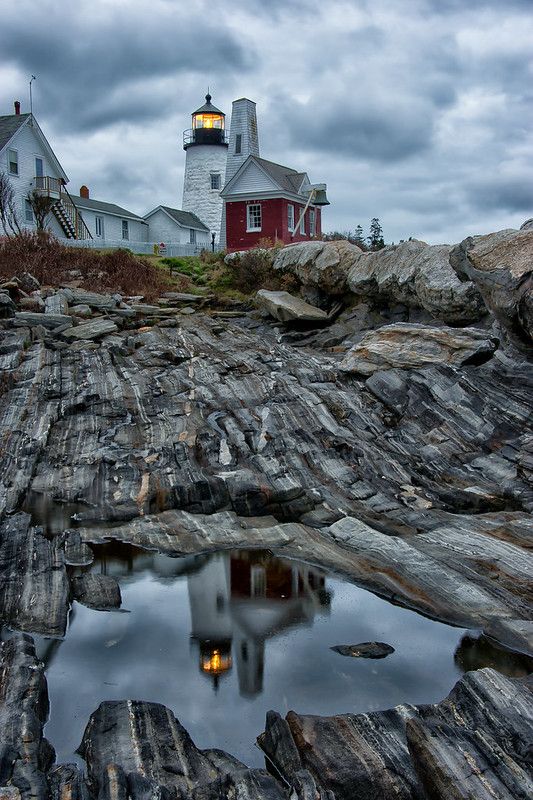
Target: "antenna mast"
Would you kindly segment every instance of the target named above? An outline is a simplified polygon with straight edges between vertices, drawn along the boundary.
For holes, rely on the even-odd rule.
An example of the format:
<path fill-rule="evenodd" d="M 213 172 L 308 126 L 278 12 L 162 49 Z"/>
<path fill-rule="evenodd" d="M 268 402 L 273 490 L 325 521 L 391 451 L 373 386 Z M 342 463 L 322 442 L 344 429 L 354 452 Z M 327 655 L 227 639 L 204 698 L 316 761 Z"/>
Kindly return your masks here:
<path fill-rule="evenodd" d="M 36 76 L 32 75 L 31 74 L 31 78 L 29 82 L 29 87 L 30 107 L 30 113 L 33 115 L 32 93 L 32 83 L 36 78 Z"/>

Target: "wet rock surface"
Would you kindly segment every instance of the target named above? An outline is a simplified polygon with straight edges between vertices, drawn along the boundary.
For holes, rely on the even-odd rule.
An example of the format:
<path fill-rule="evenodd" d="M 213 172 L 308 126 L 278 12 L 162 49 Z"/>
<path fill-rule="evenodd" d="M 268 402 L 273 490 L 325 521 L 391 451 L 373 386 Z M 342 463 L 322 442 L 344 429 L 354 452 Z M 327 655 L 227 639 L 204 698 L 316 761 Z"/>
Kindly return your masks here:
<path fill-rule="evenodd" d="M 330 648 L 341 655 L 354 658 L 366 658 L 379 659 L 384 658 L 394 652 L 394 648 L 386 643 L 380 642 L 366 642 L 352 645 L 337 645 Z"/>
<path fill-rule="evenodd" d="M 0 620 L 13 629 L 62 637 L 72 599 L 102 610 L 121 606 L 117 581 L 94 573 L 75 574 L 92 562 L 90 543 L 116 539 L 176 556 L 240 547 L 264 548 L 332 570 L 392 601 L 448 623 L 484 630 L 486 646 L 531 655 L 533 449 L 531 352 L 524 346 L 531 334 L 529 229 L 470 239 L 454 248 L 409 242 L 371 254 L 344 243 L 311 243 L 287 247 L 275 254 L 274 267 L 297 276 L 303 295 L 317 300 L 307 317 L 291 327 L 296 316 L 277 310 L 270 322 L 243 306 L 213 312 L 211 299 L 169 293 L 156 305 L 71 288 L 41 290 L 38 285 L 5 284 L 0 295 L 0 544 Z M 1 792 L 10 797 L 98 797 L 289 798 L 331 798 L 529 797 L 530 683 L 511 680 L 490 669 L 472 672 L 438 705 L 328 718 L 270 713 L 262 745 L 281 774 L 250 770 L 222 751 L 199 751 L 169 709 L 135 700 L 103 704 L 92 716 L 83 741 L 89 780 L 73 765 L 51 765 L 54 756 L 42 736 L 44 679 L 29 637 L 17 634 L 3 644 L 0 689 Z M 36 497 L 61 510 L 62 524 L 39 528 Z M 332 310 L 340 298 L 349 308 L 332 323 Z"/>
<path fill-rule="evenodd" d="M 533 787 L 529 750 L 533 733 L 532 693 L 533 687 L 531 678 L 511 680 L 488 668 L 466 674 L 458 683 L 446 700 L 434 706 L 401 706 L 387 711 L 356 715 L 347 714 L 331 717 L 317 717 L 289 712 L 285 720 L 272 711 L 267 717 L 266 730 L 258 741 L 276 767 L 289 782 L 299 769 L 307 769 L 322 788 L 331 791 L 337 800 L 350 800 L 355 797 L 384 798 L 474 798 L 481 800 L 492 798 L 528 798 Z"/>

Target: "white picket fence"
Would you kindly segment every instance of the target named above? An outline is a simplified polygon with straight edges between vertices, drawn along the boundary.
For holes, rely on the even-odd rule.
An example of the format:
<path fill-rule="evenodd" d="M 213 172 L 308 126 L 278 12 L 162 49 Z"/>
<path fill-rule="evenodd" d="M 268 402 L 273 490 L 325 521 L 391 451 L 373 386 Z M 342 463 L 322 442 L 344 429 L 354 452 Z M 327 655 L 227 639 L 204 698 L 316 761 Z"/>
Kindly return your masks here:
<path fill-rule="evenodd" d="M 136 242 L 121 240 L 106 240 L 98 239 L 76 240 L 61 238 L 60 241 L 67 246 L 97 249 L 110 249 L 125 248 L 131 250 L 133 253 L 143 255 L 152 255 L 155 251 L 154 247 L 159 247 L 160 243 L 152 242 Z M 202 250 L 207 249 L 211 250 L 211 244 L 200 245 L 175 243 L 166 243 L 166 247 L 165 252 L 159 252 L 160 255 L 174 257 L 198 255 Z M 215 252 L 219 249 L 218 243 L 215 243 Z"/>

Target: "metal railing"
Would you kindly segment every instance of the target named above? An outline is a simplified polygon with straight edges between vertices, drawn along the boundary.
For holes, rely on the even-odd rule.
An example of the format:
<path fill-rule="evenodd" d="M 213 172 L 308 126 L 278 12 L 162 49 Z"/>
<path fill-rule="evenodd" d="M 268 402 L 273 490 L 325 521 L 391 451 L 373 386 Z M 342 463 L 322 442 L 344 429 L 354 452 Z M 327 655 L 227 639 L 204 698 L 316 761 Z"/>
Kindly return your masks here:
<path fill-rule="evenodd" d="M 36 176 L 34 179 L 36 189 L 45 193 L 52 198 L 56 198 L 61 207 L 55 209 L 56 216 L 64 215 L 72 231 L 75 240 L 89 240 L 93 238 L 89 230 L 62 180 L 51 176 Z"/>
<path fill-rule="evenodd" d="M 217 128 L 196 128 L 183 131 L 183 146 L 186 147 L 196 144 L 202 144 L 227 145 L 229 142 L 229 138 L 225 129 Z"/>

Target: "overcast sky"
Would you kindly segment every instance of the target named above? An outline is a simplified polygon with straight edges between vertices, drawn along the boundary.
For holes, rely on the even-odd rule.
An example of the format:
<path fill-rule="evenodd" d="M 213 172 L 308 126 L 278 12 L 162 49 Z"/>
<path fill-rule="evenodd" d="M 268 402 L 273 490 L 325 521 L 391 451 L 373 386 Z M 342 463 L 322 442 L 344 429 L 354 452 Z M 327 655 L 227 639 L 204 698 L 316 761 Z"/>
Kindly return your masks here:
<path fill-rule="evenodd" d="M 203 103 L 208 84 L 215 104 L 230 116 L 232 99 L 245 96 L 257 102 L 261 156 L 307 172 L 312 182 L 326 182 L 331 203 L 323 215 L 323 230 L 353 230 L 359 222 L 367 233 L 370 218 L 379 216 L 387 242 L 413 236 L 433 243 L 458 241 L 471 234 L 518 226 L 533 213 L 533 0 L 215 0 L 2 0 L 0 32 L 0 114 L 12 113 L 13 99 L 21 99 L 23 112 L 29 110 L 28 81 L 33 73 L 34 113 L 70 179 L 69 189 L 75 194 L 83 182 L 90 187 L 92 197 L 117 203 L 142 215 L 160 203 L 180 208 L 185 157 L 181 132 L 190 126 L 190 113 Z"/>

